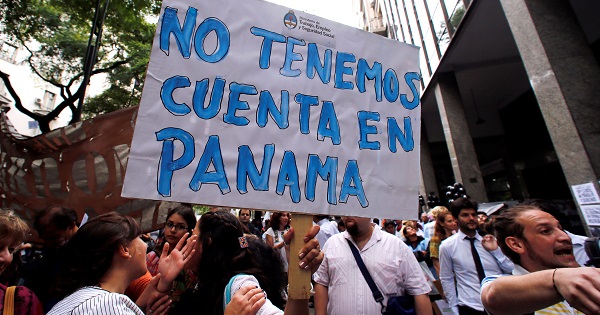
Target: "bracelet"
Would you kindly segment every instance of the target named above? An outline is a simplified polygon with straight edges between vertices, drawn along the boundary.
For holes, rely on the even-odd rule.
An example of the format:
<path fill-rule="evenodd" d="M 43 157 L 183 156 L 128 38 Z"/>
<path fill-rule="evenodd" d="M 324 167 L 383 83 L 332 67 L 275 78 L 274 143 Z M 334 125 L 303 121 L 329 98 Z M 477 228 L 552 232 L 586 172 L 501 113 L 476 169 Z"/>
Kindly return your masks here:
<path fill-rule="evenodd" d="M 555 290 L 559 295 L 563 300 L 564 298 L 558 289 L 555 282 L 555 274 L 558 268 L 555 268 L 552 274 L 552 283 Z"/>

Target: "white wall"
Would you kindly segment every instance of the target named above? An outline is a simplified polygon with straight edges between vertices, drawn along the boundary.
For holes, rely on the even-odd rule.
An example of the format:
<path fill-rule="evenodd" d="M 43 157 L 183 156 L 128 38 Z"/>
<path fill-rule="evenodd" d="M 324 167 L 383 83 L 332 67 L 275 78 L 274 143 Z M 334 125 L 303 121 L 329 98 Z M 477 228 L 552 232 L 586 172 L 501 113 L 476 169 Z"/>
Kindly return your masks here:
<path fill-rule="evenodd" d="M 45 91 L 49 91 L 57 95 L 54 103 L 54 107 L 59 104 L 62 99 L 60 97 L 60 90 L 54 86 L 49 84 L 33 75 L 29 67 L 24 61 L 27 58 L 28 54 L 24 49 L 18 49 L 17 56 L 14 64 L 0 58 L 0 70 L 10 75 L 10 81 L 14 89 L 21 100 L 22 105 L 31 111 L 40 108 L 34 104 L 36 98 L 43 100 Z M 29 123 L 35 121 L 27 116 L 14 107 L 14 99 L 11 103 L 11 110 L 6 114 L 19 133 L 29 136 L 39 135 L 40 131 L 39 128 L 30 128 Z M 71 113 L 67 110 L 57 117 L 51 125 L 52 130 L 66 125 L 71 118 Z M 4 86 L 0 91 L 5 97 L 12 100 L 12 97 Z"/>

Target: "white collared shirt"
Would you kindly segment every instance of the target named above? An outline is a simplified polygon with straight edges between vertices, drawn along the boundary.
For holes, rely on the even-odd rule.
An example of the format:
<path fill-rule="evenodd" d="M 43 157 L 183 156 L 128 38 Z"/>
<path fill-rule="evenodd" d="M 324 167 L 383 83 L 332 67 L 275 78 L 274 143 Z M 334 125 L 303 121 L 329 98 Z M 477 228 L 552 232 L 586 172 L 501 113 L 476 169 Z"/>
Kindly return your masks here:
<path fill-rule="evenodd" d="M 320 229 L 316 237 L 318 241 L 321 248 L 323 248 L 327 240 L 332 236 L 339 233 L 338 229 L 335 227 L 333 223 L 326 218 L 325 218 L 316 223 L 316 224 L 320 226 Z"/>
<path fill-rule="evenodd" d="M 585 236 L 577 235 L 565 230 L 565 232 L 570 236 L 573 247 L 573 253 L 577 262 L 578 262 L 580 266 L 585 266 L 589 259 L 589 257 L 585 250 L 585 240 L 588 238 Z"/>
<path fill-rule="evenodd" d="M 485 310 L 481 302 L 480 291 L 480 283 L 476 268 L 471 251 L 471 246 L 467 236 L 461 231 L 442 242 L 439 249 L 440 271 L 440 280 L 449 305 L 458 315 L 458 305 L 466 306 L 481 311 Z M 482 237 L 477 233 L 475 233 L 475 245 L 481 260 L 486 275 L 510 274 L 514 267 L 513 263 L 501 252 L 500 248 L 490 252 L 483 248 L 481 243 Z"/>
<path fill-rule="evenodd" d="M 328 287 L 329 302 L 327 308 L 327 314 L 333 315 L 362 314 L 381 314 L 381 306 L 375 301 L 367 283 L 359 269 L 347 241 L 348 238 L 356 247 L 356 245 L 347 231 L 333 236 L 328 240 L 323 249 L 325 257 L 315 276 L 315 281 L 319 284 Z M 398 238 L 380 229 L 374 229 L 371 237 L 365 246 L 359 252 L 375 283 L 384 296 L 384 306 L 390 296 L 403 295 L 405 291 L 411 295 L 420 295 L 429 293 L 430 288 L 423 273 L 410 248 Z"/>
<path fill-rule="evenodd" d="M 433 221 L 433 220 L 423 225 L 424 237 L 425 238 L 429 241 L 434 234 L 435 226 L 436 221 Z"/>

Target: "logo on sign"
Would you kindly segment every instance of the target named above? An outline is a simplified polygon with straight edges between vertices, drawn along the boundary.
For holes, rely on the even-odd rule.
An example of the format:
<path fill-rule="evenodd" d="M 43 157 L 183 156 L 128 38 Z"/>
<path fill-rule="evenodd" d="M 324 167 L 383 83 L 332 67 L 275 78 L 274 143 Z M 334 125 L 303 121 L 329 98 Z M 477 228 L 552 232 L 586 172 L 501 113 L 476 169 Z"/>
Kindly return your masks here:
<path fill-rule="evenodd" d="M 285 26 L 290 29 L 294 29 L 297 26 L 298 22 L 296 17 L 293 11 L 289 11 L 284 17 L 284 19 L 283 21 Z"/>

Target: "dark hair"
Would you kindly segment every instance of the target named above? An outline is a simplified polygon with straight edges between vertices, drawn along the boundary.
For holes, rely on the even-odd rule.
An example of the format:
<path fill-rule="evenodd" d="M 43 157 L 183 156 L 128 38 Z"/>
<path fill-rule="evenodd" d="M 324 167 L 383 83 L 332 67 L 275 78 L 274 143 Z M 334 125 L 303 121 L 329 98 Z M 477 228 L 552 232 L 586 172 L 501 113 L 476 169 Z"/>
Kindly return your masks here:
<path fill-rule="evenodd" d="M 497 215 L 491 215 L 487 217 L 483 224 L 483 231 L 481 231 L 485 234 L 489 234 L 493 235 L 495 234 L 494 229 L 494 225 Z"/>
<path fill-rule="evenodd" d="M 477 202 L 467 198 L 463 198 L 461 197 L 450 203 L 449 207 L 450 211 L 455 218 L 458 218 L 459 215 L 461 210 L 466 209 L 473 209 L 476 211 L 478 210 L 478 206 Z"/>
<path fill-rule="evenodd" d="M 275 231 L 279 230 L 280 227 L 281 217 L 284 214 L 288 214 L 288 218 L 289 218 L 289 214 L 286 212 L 274 212 L 271 216 L 270 223 L 270 227 Z"/>
<path fill-rule="evenodd" d="M 242 224 L 235 216 L 228 212 L 217 211 L 213 213 L 209 212 L 202 215 L 199 224 L 201 236 L 198 241 L 202 243 L 202 255 L 198 268 L 198 289 L 193 292 L 187 292 L 175 308 L 174 313 L 184 313 L 188 310 L 197 309 L 205 310 L 209 314 L 223 314 L 223 291 L 230 279 L 235 275 L 243 273 L 254 276 L 258 281 L 272 303 L 283 310 L 285 301 L 282 295 L 285 289 L 285 275 L 280 254 L 261 240 L 253 237 L 247 237 L 248 248 L 241 248 L 238 238 L 243 236 Z"/>
<path fill-rule="evenodd" d="M 170 210 L 167 214 L 165 221 L 165 226 L 166 228 L 166 223 L 170 217 L 174 214 L 178 214 L 183 217 L 186 223 L 187 227 L 187 231 L 190 235 L 196 225 L 197 221 L 195 214 L 192 208 L 191 204 L 183 203 L 178 206 Z M 161 236 L 159 240 L 159 243 L 155 246 L 154 251 L 160 256 L 166 240 L 164 236 L 164 227 L 161 231 Z"/>
<path fill-rule="evenodd" d="M 372 222 L 373 220 L 373 223 L 379 224 L 380 222 L 378 218 L 373 218 Z"/>
<path fill-rule="evenodd" d="M 392 220 L 386 220 L 384 226 L 384 228 L 387 228 L 389 226 L 394 226 L 392 227 L 396 228 L 396 225 L 394 221 Z"/>
<path fill-rule="evenodd" d="M 504 211 L 494 219 L 493 226 L 498 244 L 504 254 L 512 260 L 516 264 L 520 264 L 520 255 L 509 248 L 506 242 L 506 237 L 515 237 L 523 239 L 524 226 L 517 222 L 521 212 L 529 210 L 541 210 L 535 206 L 529 205 L 516 205 Z"/>
<path fill-rule="evenodd" d="M 341 219 L 337 220 L 336 220 L 338 224 L 338 230 L 343 227 L 344 228 L 346 228 L 345 225 L 344 221 Z"/>
<path fill-rule="evenodd" d="M 48 226 L 54 226 L 60 230 L 66 230 L 70 228 L 73 224 L 77 225 L 77 214 L 74 209 L 69 208 L 55 205 L 53 205 L 44 209 L 38 213 L 35 217 L 33 225 L 35 230 L 41 235 L 45 231 Z"/>
<path fill-rule="evenodd" d="M 79 229 L 65 246 L 64 251 L 63 267 L 59 275 L 58 290 L 63 295 L 69 294 L 84 286 L 98 285 L 99 280 L 104 276 L 111 266 L 114 254 L 121 246 L 125 246 L 138 237 L 141 233 L 141 229 L 138 223 L 133 218 L 113 212 L 109 212 L 91 219 Z"/>
<path fill-rule="evenodd" d="M 182 204 L 170 210 L 167 215 L 165 222 L 174 214 L 177 214 L 183 217 L 188 227 L 188 231 L 190 234 L 196 225 L 197 221 L 197 220 L 194 212 L 190 204 L 183 204 L 182 202 Z"/>
<path fill-rule="evenodd" d="M 314 215 L 315 218 L 319 221 L 324 220 L 322 219 L 327 219 L 330 217 L 326 215 Z"/>

